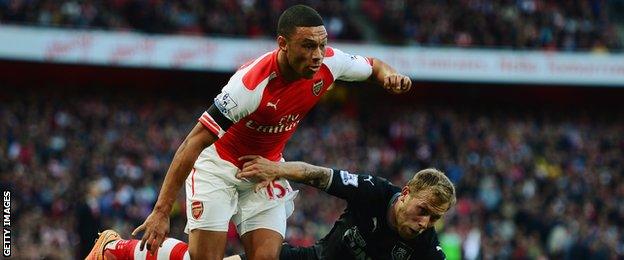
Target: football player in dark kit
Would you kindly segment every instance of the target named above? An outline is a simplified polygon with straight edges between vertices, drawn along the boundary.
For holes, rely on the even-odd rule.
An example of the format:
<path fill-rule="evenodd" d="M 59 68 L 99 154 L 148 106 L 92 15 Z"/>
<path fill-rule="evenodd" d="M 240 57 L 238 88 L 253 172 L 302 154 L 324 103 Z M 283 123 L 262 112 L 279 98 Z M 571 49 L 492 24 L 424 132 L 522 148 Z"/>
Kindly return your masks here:
<path fill-rule="evenodd" d="M 240 159 L 246 161 L 242 170 L 237 174 L 238 178 L 252 179 L 260 182 L 259 186 L 269 185 L 271 180 L 282 178 L 309 185 L 324 190 L 329 194 L 346 200 L 348 204 L 346 209 L 327 236 L 310 247 L 294 247 L 286 244 L 281 248 L 280 259 L 445 259 L 433 225 L 456 203 L 455 187 L 443 173 L 435 169 L 425 169 L 420 171 L 402 188 L 394 185 L 383 178 L 367 175 L 350 173 L 346 171 L 311 165 L 303 162 L 273 162 L 258 156 L 245 156 Z M 239 259 L 238 255 L 226 259 Z M 244 254 L 239 257 L 245 259 Z"/>

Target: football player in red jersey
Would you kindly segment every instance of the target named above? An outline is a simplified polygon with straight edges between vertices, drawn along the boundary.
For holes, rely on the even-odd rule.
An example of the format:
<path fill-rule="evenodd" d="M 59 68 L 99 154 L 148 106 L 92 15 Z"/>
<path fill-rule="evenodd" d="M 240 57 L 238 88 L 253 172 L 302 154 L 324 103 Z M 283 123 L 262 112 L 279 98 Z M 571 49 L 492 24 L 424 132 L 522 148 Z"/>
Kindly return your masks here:
<path fill-rule="evenodd" d="M 167 172 L 154 208 L 143 224 L 134 230 L 133 235 L 144 232 L 136 251 L 147 247 L 153 254 L 165 242 L 169 231 L 169 214 L 179 189 L 185 184 L 187 200 L 187 224 L 185 230 L 189 235 L 188 252 L 193 259 L 222 259 L 224 254 L 228 224 L 231 219 L 237 226 L 247 257 L 251 259 L 277 259 L 286 229 L 286 220 L 293 210 L 293 200 L 296 193 L 285 179 L 275 180 L 270 187 L 259 192 L 254 191 L 255 183 L 238 179 L 234 176 L 242 167 L 239 157 L 247 155 L 259 155 L 273 161 L 283 161 L 282 150 L 302 119 L 335 80 L 352 81 L 372 81 L 394 93 L 403 93 L 411 89 L 411 80 L 378 59 L 349 54 L 327 46 L 327 35 L 321 16 L 313 9 L 303 5 L 297 5 L 284 10 L 278 22 L 277 49 L 265 54 L 239 69 L 232 77 L 179 147 Z M 113 252 L 127 252 L 136 248 L 133 243 L 120 242 L 119 236 L 106 231 L 98 240 L 88 258 L 98 259 Z M 168 255 L 161 250 L 158 255 Z"/>

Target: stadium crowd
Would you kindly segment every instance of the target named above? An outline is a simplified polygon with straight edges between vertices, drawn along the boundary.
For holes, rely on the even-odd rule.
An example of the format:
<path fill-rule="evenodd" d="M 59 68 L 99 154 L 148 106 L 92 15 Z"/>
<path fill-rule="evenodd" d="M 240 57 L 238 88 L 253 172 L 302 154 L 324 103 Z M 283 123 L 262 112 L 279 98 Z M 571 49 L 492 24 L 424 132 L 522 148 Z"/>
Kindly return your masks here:
<path fill-rule="evenodd" d="M 616 24 L 611 20 L 620 15 L 616 12 L 610 12 L 608 1 L 583 1 L 501 0 L 497 1 L 487 0 L 444 1 L 400 0 L 382 1 L 378 0 L 364 1 L 365 11 L 378 27 L 378 31 L 390 42 L 409 42 L 425 45 L 451 45 L 463 47 L 478 46 L 524 49 L 536 49 L 569 51 L 582 50 L 593 50 L 600 51 L 622 49 L 622 37 L 618 38 Z"/>
<path fill-rule="evenodd" d="M 17 23 L 44 26 L 54 26 L 116 30 L 133 30 L 151 33 L 173 33 L 246 37 L 273 37 L 279 15 L 287 7 L 297 3 L 305 3 L 317 9 L 324 18 L 330 38 L 351 41 L 380 41 L 384 43 L 436 46 L 481 47 L 575 51 L 620 51 L 624 50 L 621 28 L 624 22 L 619 16 L 624 10 L 624 2 L 617 0 L 597 0 L 559 1 L 529 0 L 472 0 L 450 1 L 416 0 L 372 0 L 350 1 L 342 0 L 314 1 L 296 1 L 292 0 L 272 1 L 240 0 L 236 1 L 122 0 L 109 1 L 87 0 L 83 1 L 73 0 L 0 0 L 0 23 Z"/>
<path fill-rule="evenodd" d="M 362 172 L 371 172 L 402 184 L 419 168 L 436 167 L 446 172 L 458 188 L 458 204 L 437 228 L 449 260 L 461 255 L 467 259 L 542 259 L 547 258 L 588 259 L 611 259 L 624 257 L 624 185 L 624 167 L 621 161 L 624 156 L 624 116 L 619 109 L 603 115 L 582 108 L 566 114 L 525 109 L 494 110 L 448 105 L 426 106 L 397 106 L 372 110 L 352 104 L 338 106 L 326 101 L 311 113 L 287 146 L 285 158 Z M 167 95 L 135 95 L 123 97 L 112 94 L 68 94 L 44 95 L 28 92 L 0 97 L 0 185 L 13 190 L 14 252 L 19 259 L 67 259 L 85 257 L 98 230 L 113 227 L 126 237 L 149 213 L 173 153 L 207 104 L 198 98 L 173 98 Z M 296 201 L 296 210 L 289 220 L 287 240 L 294 245 L 309 245 L 327 233 L 340 214 L 344 203 L 312 188 L 299 186 L 300 194 Z M 171 236 L 184 240 L 184 197 L 181 193 L 173 213 Z M 228 253 L 242 252 L 235 233 L 231 231 Z"/>

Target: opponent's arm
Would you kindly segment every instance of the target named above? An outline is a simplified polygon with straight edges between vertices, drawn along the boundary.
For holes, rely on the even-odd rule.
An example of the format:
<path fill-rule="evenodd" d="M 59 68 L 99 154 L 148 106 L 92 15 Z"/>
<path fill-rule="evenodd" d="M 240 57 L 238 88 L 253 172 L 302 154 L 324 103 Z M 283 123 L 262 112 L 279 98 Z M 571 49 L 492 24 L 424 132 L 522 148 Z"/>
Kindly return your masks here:
<path fill-rule="evenodd" d="M 411 86 L 411 79 L 408 77 L 397 72 L 396 70 L 386 63 L 378 59 L 374 58 L 368 58 L 372 64 L 372 73 L 368 80 L 369 81 L 376 83 L 380 85 L 387 90 L 393 93 L 398 94 L 406 92 L 410 90 Z"/>
<path fill-rule="evenodd" d="M 325 189 L 329 186 L 332 174 L 332 170 L 329 168 L 313 165 L 303 162 L 274 162 L 257 155 L 250 155 L 248 156 L 244 156 L 239 159 L 245 161 L 242 170 L 237 175 L 238 178 L 249 178 L 261 182 L 260 186 L 266 186 L 273 180 L 279 178 L 283 178 L 315 187 L 321 189 Z"/>

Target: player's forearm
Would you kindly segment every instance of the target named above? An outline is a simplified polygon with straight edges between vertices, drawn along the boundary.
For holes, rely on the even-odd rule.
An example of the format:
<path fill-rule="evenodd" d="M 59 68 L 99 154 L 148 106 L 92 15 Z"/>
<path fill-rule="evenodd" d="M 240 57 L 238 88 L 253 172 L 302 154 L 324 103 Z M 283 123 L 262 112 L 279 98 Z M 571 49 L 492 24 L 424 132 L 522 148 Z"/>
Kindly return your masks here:
<path fill-rule="evenodd" d="M 200 150 L 188 145 L 185 141 L 179 148 L 175 155 L 173 160 L 168 170 L 162 185 L 158 199 L 154 208 L 155 211 L 170 212 L 172 206 L 176 198 L 177 194 L 191 170 L 195 160 L 199 154 L 196 150 Z"/>
<path fill-rule="evenodd" d="M 191 170 L 195 161 L 201 152 L 208 146 L 217 140 L 200 125 L 197 125 L 190 133 L 177 150 L 163 182 L 154 210 L 162 212 L 169 213 L 178 193 Z"/>
<path fill-rule="evenodd" d="M 328 187 L 332 174 L 332 170 L 329 168 L 312 165 L 304 162 L 284 162 L 279 164 L 280 170 L 279 176 L 295 182 L 301 183 L 315 187 L 321 189 L 325 189 Z"/>
<path fill-rule="evenodd" d="M 368 80 L 372 82 L 376 83 L 383 87 L 386 76 L 394 74 L 398 73 L 397 72 L 396 70 L 386 63 L 380 60 L 375 58 L 371 58 L 372 60 L 373 65 L 372 69 L 372 73 Z"/>

